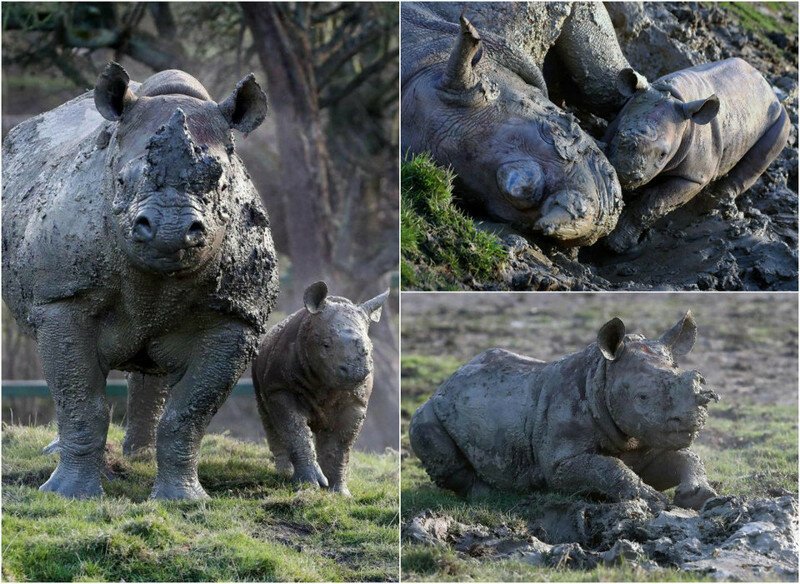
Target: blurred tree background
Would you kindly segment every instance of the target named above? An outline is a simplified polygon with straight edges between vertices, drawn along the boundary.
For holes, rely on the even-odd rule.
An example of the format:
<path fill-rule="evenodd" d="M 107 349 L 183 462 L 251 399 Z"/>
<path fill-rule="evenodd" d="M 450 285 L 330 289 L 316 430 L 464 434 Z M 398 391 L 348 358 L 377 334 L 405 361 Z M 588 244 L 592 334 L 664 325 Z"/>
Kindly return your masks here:
<path fill-rule="evenodd" d="M 184 69 L 202 82 L 216 100 L 222 100 L 242 77 L 253 71 L 268 95 L 270 111 L 266 122 L 245 139 L 237 135 L 237 147 L 269 211 L 273 236 L 280 256 L 281 286 L 278 309 L 270 324 L 301 306 L 304 288 L 318 279 L 327 280 L 331 293 L 362 301 L 390 286 L 397 291 L 398 243 L 398 6 L 396 2 L 220 3 L 146 2 L 124 3 L 43 3 L 3 2 L 2 7 L 2 136 L 21 121 L 57 106 L 93 87 L 95 79 L 110 59 L 122 64 L 134 80 L 142 81 L 156 71 L 172 68 Z M 372 450 L 398 446 L 398 387 L 397 293 L 391 295 L 380 323 L 371 331 L 375 350 L 375 388 L 359 446 Z M 22 337 L 3 305 L 3 379 L 42 379 L 33 340 Z"/>

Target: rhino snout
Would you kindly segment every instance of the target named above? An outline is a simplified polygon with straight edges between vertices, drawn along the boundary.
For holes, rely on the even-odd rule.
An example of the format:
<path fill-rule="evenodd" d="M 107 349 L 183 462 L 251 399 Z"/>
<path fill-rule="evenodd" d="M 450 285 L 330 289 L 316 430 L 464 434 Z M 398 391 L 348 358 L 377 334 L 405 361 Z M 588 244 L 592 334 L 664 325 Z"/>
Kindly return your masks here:
<path fill-rule="evenodd" d="M 594 223 L 591 204 L 586 200 L 586 196 L 574 191 L 562 191 L 549 198 L 543 207 L 541 216 L 537 221 L 534 227 L 539 230 L 545 235 L 550 236 L 562 241 L 569 241 L 582 237 L 594 227 Z"/>
<path fill-rule="evenodd" d="M 193 209 L 171 216 L 166 216 L 153 209 L 144 209 L 137 214 L 132 227 L 132 238 L 137 242 L 150 245 L 163 252 L 174 252 L 186 249 L 205 246 L 207 239 L 207 224 L 199 213 Z"/>

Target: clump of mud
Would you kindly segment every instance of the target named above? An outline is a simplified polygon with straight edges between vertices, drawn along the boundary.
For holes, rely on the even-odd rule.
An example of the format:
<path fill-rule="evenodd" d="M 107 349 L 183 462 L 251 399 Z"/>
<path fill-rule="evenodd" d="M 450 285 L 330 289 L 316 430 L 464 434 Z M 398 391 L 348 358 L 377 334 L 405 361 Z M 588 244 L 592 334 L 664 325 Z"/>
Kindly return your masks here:
<path fill-rule="evenodd" d="M 745 29 L 736 18 L 719 7 L 681 3 L 606 3 L 623 50 L 631 64 L 650 79 L 697 64 L 733 57 L 742 57 L 762 73 L 788 111 L 793 126 L 787 147 L 755 184 L 733 204 L 717 201 L 712 184 L 688 205 L 666 217 L 650 229 L 636 248 L 619 256 L 605 247 L 602 241 L 577 253 L 547 247 L 545 242 L 527 239 L 506 229 L 501 230 L 501 240 L 509 255 L 502 281 L 469 284 L 477 289 L 545 290 L 650 289 L 697 290 L 797 290 L 798 136 L 797 36 L 774 33 L 759 35 Z M 584 130 L 601 139 L 607 122 L 553 98 L 578 117 Z"/>
<path fill-rule="evenodd" d="M 525 528 L 512 528 L 506 525 L 494 527 L 462 524 L 447 516 L 427 511 L 405 523 L 402 532 L 404 541 L 435 546 L 447 546 L 466 556 L 487 559 L 513 559 L 529 563 L 534 566 L 576 569 L 591 569 L 600 565 L 612 565 L 624 562 L 647 571 L 674 568 L 727 581 L 781 580 L 794 582 L 798 580 L 797 521 L 797 497 L 788 495 L 775 498 L 744 499 L 736 497 L 718 497 L 708 501 L 701 512 L 672 507 L 654 515 L 642 500 L 617 503 L 552 503 L 541 508 Z"/>

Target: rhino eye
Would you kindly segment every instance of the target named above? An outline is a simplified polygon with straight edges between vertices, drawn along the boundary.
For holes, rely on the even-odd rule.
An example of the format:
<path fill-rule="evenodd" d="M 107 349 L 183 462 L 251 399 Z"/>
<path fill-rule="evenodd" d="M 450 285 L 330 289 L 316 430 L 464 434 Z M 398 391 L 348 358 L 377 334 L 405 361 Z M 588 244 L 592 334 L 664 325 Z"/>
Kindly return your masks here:
<path fill-rule="evenodd" d="M 647 401 L 648 397 L 647 395 L 643 393 L 639 393 L 636 397 L 637 400 L 642 402 Z"/>

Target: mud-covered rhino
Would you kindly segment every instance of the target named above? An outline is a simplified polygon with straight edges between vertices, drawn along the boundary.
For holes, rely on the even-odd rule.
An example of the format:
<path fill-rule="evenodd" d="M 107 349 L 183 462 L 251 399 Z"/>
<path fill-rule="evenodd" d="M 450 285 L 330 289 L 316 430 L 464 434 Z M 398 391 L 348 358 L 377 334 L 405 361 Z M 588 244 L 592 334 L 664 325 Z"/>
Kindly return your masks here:
<path fill-rule="evenodd" d="M 524 231 L 541 234 L 564 246 L 588 245 L 612 231 L 622 208 L 621 190 L 614 170 L 593 139 L 581 130 L 573 116 L 557 108 L 550 100 L 541 69 L 548 51 L 559 59 L 589 109 L 599 113 L 616 112 L 624 102 L 613 84 L 618 72 L 630 66 L 621 51 L 608 15 L 601 3 L 524 2 L 520 3 L 402 3 L 402 151 L 412 155 L 429 151 L 438 164 L 452 167 L 458 178 L 459 195 L 494 218 L 513 224 Z"/>
<path fill-rule="evenodd" d="M 612 500 L 643 499 L 653 506 L 662 506 L 666 499 L 659 491 L 676 486 L 674 504 L 697 509 L 716 493 L 708 483 L 702 461 L 689 448 L 706 420 L 706 405 L 719 397 L 704 386 L 704 378 L 696 371 L 680 371 L 674 358 L 690 352 L 696 337 L 696 325 L 689 312 L 656 341 L 637 334 L 626 334 L 624 323 L 616 317 L 601 327 L 596 341 L 584 350 L 549 363 L 493 348 L 472 359 L 439 387 L 433 396 L 414 414 L 409 430 L 412 448 L 435 483 L 464 496 L 478 496 L 492 489 L 523 492 L 548 488 L 570 493 L 600 494 Z"/>
<path fill-rule="evenodd" d="M 731 204 L 736 197 L 751 187 L 786 145 L 791 125 L 788 114 L 762 75 L 741 58 L 731 58 L 685 69 L 666 75 L 651 83 L 631 69 L 623 69 L 616 79 L 620 94 L 629 98 L 622 110 L 609 126 L 604 139 L 608 146 L 607 154 L 624 189 L 632 192 L 615 231 L 606 241 L 613 250 L 622 251 L 638 242 L 642 232 L 668 213 L 685 204 L 711 183 L 719 202 Z"/>
<path fill-rule="evenodd" d="M 234 146 L 231 128 L 248 134 L 266 118 L 266 97 L 251 75 L 242 80 L 229 97 L 217 105 L 196 78 L 174 69 L 154 75 L 140 85 L 131 81 L 121 66 L 111 63 L 99 77 L 95 90 L 15 127 L 3 143 L 2 283 L 4 300 L 23 329 L 36 337 L 46 379 L 55 402 L 60 440 L 58 466 L 41 489 L 72 497 L 100 496 L 109 413 L 105 397 L 106 376 L 112 368 L 129 371 L 129 419 L 124 448 L 127 453 L 156 444 L 158 472 L 151 496 L 159 498 L 206 498 L 197 476 L 198 448 L 208 422 L 229 393 L 253 353 L 277 294 L 277 265 L 267 215 Z"/>
<path fill-rule="evenodd" d="M 313 487 L 323 487 L 346 496 L 350 495 L 346 482 L 350 452 L 364 422 L 373 384 L 372 344 L 368 335 L 369 323 L 379 321 L 389 290 L 361 304 L 356 304 L 343 297 L 329 296 L 326 284 L 320 281 L 309 286 L 304 293 L 304 307 L 271 328 L 264 338 L 251 368 L 258 407 L 277 470 L 291 478 L 295 484 L 304 483 Z"/>

